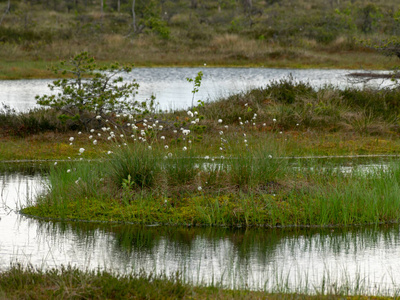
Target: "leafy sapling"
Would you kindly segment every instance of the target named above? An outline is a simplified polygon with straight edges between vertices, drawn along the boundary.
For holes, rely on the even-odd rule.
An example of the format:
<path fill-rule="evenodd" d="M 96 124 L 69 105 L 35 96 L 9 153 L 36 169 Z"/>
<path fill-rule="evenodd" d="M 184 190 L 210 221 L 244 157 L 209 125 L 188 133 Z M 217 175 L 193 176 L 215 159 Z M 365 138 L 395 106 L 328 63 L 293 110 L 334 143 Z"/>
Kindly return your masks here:
<path fill-rule="evenodd" d="M 117 63 L 107 67 L 99 67 L 93 58 L 86 51 L 73 57 L 67 62 L 61 62 L 59 66 L 52 69 L 57 74 L 61 74 L 73 78 L 65 78 L 54 81 L 48 86 L 54 93 L 50 95 L 36 96 L 36 100 L 39 105 L 51 107 L 62 113 L 58 116 L 62 121 L 71 120 L 88 129 L 89 124 L 93 121 L 100 122 L 98 116 L 111 121 L 112 114 L 124 112 L 133 113 L 137 113 L 141 112 L 145 109 L 145 105 L 134 100 L 134 96 L 137 92 L 139 85 L 133 80 L 125 84 L 121 73 L 128 73 L 132 70 L 132 66 L 121 66 Z"/>

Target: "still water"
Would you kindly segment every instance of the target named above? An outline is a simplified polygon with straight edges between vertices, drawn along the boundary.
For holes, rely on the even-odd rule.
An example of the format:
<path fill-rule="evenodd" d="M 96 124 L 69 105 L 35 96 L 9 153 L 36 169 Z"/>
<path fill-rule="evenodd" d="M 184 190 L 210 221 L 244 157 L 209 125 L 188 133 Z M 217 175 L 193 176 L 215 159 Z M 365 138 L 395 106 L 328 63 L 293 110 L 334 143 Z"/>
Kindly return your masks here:
<path fill-rule="evenodd" d="M 187 280 L 193 283 L 221 283 L 228 287 L 272 290 L 281 288 L 285 290 L 309 292 L 322 291 L 338 292 L 343 286 L 348 292 L 374 294 L 378 293 L 393 295 L 400 290 L 400 240 L 399 225 L 381 227 L 351 228 L 346 229 L 290 230 L 158 227 L 140 227 L 128 225 L 106 224 L 49 222 L 31 219 L 18 214 L 18 209 L 44 191 L 45 175 L 33 168 L 24 171 L 4 170 L 0 172 L 1 197 L 0 206 L 0 270 L 5 269 L 13 262 L 28 263 L 44 269 L 64 265 L 73 265 L 85 270 L 101 268 L 121 273 L 143 270 L 151 272 L 172 274 L 179 270 Z"/>
<path fill-rule="evenodd" d="M 308 82 L 316 88 L 329 84 L 342 88 L 353 84 L 346 75 L 355 71 L 344 70 L 302 69 L 280 69 L 258 68 L 205 68 L 137 68 L 125 76 L 126 81 L 135 79 L 140 86 L 135 99 L 142 101 L 149 99 L 151 95 L 155 96 L 160 109 L 167 110 L 186 108 L 192 106 L 192 96 L 193 84 L 186 81 L 186 77 L 194 78 L 200 70 L 205 74 L 199 91 L 195 97 L 194 102 L 196 106 L 197 100 L 212 101 L 220 97 L 248 90 L 252 88 L 265 86 L 270 82 L 291 76 L 298 81 Z M 35 107 L 36 103 L 35 95 L 51 94 L 48 85 L 53 81 L 48 79 L 34 79 L 32 80 L 6 80 L 0 81 L 0 102 L 22 111 Z M 382 85 L 391 84 L 390 80 L 375 80 L 368 83 L 374 85 Z"/>

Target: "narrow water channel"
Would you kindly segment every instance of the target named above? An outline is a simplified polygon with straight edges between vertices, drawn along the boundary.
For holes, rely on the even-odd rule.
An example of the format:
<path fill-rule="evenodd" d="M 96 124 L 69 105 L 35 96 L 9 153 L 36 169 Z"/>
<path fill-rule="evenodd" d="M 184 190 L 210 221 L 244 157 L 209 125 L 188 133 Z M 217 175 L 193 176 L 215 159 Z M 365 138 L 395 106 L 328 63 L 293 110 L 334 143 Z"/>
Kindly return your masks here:
<path fill-rule="evenodd" d="M 191 283 L 220 283 L 231 288 L 274 289 L 309 292 L 320 291 L 338 291 L 342 288 L 354 293 L 375 294 L 379 293 L 392 295 L 400 291 L 400 238 L 399 225 L 376 227 L 337 229 L 281 230 L 210 228 L 144 227 L 125 225 L 70 222 L 51 222 L 31 219 L 18 214 L 18 209 L 34 199 L 36 195 L 44 191 L 45 175 L 32 168 L 24 171 L 4 170 L 0 172 L 1 199 L 0 204 L 0 270 L 8 268 L 13 261 L 46 269 L 66 265 L 73 265 L 85 270 L 101 268 L 120 273 L 141 271 L 172 274 L 178 271 Z"/>

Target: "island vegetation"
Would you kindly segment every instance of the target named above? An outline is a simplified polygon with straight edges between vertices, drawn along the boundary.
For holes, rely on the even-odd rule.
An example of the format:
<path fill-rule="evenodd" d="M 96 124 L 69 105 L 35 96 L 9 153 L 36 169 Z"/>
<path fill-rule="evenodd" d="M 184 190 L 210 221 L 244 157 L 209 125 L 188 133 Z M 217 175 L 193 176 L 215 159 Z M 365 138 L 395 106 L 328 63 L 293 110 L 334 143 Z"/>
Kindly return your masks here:
<path fill-rule="evenodd" d="M 271 82 L 262 87 L 210 102 L 196 99 L 196 93 L 201 86 L 202 72 L 187 82 L 193 85 L 193 105 L 186 110 L 158 111 L 155 98 L 143 103 L 131 102 L 129 96 L 137 90 L 137 82 L 123 83 L 118 74 L 130 71 L 133 63 L 137 66 L 226 66 L 309 67 L 395 69 L 399 45 L 395 37 L 400 31 L 400 8 L 395 1 L 302 1 L 274 0 L 264 1 L 198 0 L 89 2 L 85 1 L 0 1 L 0 79 L 62 77 L 53 83 L 53 88 L 60 90 L 59 96 L 44 96 L 36 98 L 42 108 L 20 113 L 5 105 L 0 111 L 0 157 L 4 162 L 25 159 L 50 161 L 48 167 L 49 184 L 47 192 L 21 211 L 25 215 L 47 219 L 190 226 L 326 227 L 377 224 L 398 222 L 400 214 L 400 168 L 395 162 L 366 171 L 356 167 L 348 173 L 335 164 L 334 156 L 396 156 L 400 149 L 399 139 L 400 91 L 395 80 L 389 88 L 339 88 L 329 85 L 316 90 L 307 83 L 290 77 Z M 246 291 L 228 291 L 218 287 L 194 287 L 181 281 L 181 277 L 171 278 L 142 274 L 123 277 L 105 272 L 92 273 L 71 269 L 44 271 L 15 266 L 0 274 L 0 295 L 17 298 L 76 297 L 123 297 L 156 298 L 159 294 L 176 298 L 282 298 L 282 294 L 264 294 Z M 286 298 L 335 298 L 342 295 L 309 296 L 294 294 Z M 118 63 L 110 65 L 117 57 Z"/>

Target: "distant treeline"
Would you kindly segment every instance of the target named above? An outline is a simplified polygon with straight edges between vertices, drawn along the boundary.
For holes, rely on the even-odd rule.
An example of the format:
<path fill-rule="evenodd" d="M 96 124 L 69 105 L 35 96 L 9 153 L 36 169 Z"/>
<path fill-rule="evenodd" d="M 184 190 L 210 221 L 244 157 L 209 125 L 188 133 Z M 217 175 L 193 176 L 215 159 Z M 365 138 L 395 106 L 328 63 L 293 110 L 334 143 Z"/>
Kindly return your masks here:
<path fill-rule="evenodd" d="M 400 34 L 400 4 L 396 1 L 354 1 L 332 0 L 328 1 L 314 0 L 293 1 L 288 0 L 152 0 L 4 0 L 0 2 L 1 14 L 0 41 L 17 42 L 24 39 L 33 40 L 38 38 L 34 31 L 43 31 L 43 26 L 47 25 L 49 33 L 40 38 L 68 38 L 71 34 L 64 28 L 74 28 L 75 34 L 80 35 L 87 31 L 91 34 L 95 31 L 111 33 L 138 34 L 146 32 L 155 32 L 162 38 L 170 39 L 172 27 L 190 32 L 187 37 L 194 39 L 206 39 L 214 34 L 223 33 L 232 33 L 243 34 L 256 39 L 268 39 L 281 42 L 293 42 L 293 39 L 305 38 L 321 43 L 329 43 L 342 36 L 377 33 L 375 34 L 396 35 Z M 67 14 L 72 16 L 66 19 L 59 14 Z M 64 34 L 58 36 L 58 29 L 63 29 Z"/>

